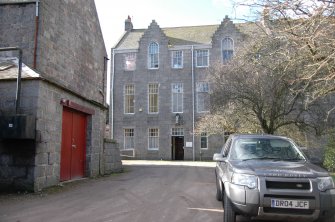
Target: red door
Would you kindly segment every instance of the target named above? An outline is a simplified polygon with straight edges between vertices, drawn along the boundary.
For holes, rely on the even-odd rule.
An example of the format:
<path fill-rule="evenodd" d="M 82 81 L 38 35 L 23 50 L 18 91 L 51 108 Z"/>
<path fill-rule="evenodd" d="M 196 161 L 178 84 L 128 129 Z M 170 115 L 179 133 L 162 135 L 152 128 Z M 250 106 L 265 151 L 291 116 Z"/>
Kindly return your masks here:
<path fill-rule="evenodd" d="M 64 107 L 63 112 L 62 134 L 62 138 L 60 172 L 60 180 L 62 181 L 74 179 L 84 177 L 85 166 L 86 146 L 86 115 L 82 113 Z"/>

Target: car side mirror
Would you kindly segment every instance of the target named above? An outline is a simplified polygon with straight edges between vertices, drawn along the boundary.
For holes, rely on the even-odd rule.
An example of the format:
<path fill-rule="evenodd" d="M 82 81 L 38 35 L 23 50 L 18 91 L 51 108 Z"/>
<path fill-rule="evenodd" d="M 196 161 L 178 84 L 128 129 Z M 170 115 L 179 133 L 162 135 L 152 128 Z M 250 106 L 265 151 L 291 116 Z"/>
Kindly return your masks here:
<path fill-rule="evenodd" d="M 224 162 L 226 160 L 226 156 L 225 158 L 221 153 L 215 153 L 213 156 L 213 160 L 219 162 Z"/>

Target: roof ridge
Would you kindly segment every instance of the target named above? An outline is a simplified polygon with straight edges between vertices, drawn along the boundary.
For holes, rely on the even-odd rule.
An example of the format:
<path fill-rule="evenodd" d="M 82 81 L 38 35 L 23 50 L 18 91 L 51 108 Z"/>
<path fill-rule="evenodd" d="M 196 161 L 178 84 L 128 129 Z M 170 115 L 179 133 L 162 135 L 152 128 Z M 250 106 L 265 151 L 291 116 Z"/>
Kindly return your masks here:
<path fill-rule="evenodd" d="M 206 27 L 213 26 L 217 26 L 220 24 L 213 24 L 209 25 L 197 25 L 187 26 L 183 26 L 169 27 L 165 27 L 161 29 L 166 29 L 181 28 L 186 28 L 201 27 Z"/>

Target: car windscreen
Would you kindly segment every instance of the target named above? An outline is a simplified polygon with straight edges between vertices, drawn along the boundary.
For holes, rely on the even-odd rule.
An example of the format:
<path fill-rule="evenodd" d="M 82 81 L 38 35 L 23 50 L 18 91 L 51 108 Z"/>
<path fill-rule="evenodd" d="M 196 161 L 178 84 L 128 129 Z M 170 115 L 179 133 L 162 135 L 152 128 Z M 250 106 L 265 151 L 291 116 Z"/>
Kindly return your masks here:
<path fill-rule="evenodd" d="M 297 161 L 306 160 L 302 154 L 296 147 L 293 143 L 288 140 L 283 139 L 279 138 L 237 138 L 232 145 L 229 159 L 236 160 L 240 160 L 263 159 L 270 159 L 282 161 L 282 160 L 287 161 Z"/>

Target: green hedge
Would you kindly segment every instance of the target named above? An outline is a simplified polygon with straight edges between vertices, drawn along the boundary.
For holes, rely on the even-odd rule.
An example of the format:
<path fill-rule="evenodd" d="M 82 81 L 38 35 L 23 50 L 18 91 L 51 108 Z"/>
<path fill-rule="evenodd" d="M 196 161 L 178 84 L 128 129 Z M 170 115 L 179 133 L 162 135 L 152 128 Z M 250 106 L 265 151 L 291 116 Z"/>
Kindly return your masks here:
<path fill-rule="evenodd" d="M 327 168 L 328 171 L 333 172 L 334 172 L 335 168 L 335 136 L 332 134 L 330 137 L 328 142 L 325 148 L 325 156 L 323 165 Z"/>

